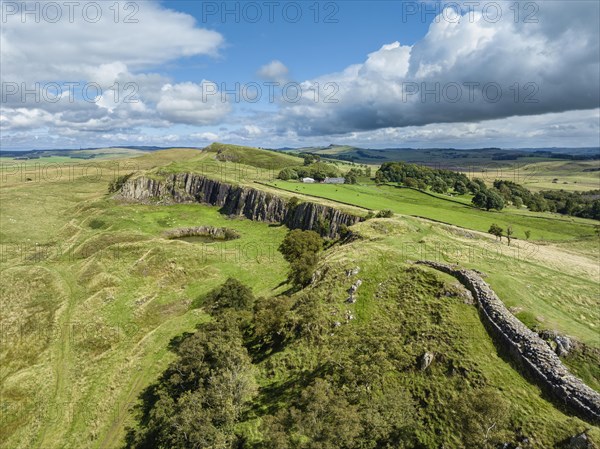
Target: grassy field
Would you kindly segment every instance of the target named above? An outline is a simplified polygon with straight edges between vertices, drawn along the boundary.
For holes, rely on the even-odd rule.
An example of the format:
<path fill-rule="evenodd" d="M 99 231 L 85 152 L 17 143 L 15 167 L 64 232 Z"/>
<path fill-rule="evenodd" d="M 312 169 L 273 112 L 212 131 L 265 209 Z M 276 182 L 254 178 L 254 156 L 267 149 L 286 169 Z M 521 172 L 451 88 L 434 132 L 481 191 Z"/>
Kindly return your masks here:
<path fill-rule="evenodd" d="M 342 202 L 374 210 L 389 209 L 399 214 L 423 217 L 479 231 L 486 232 L 493 222 L 505 228 L 509 225 L 513 226 L 516 238 L 525 239 L 524 230 L 531 230 L 531 240 L 566 240 L 582 238 L 593 238 L 595 221 L 546 213 L 532 213 L 508 208 L 499 212 L 478 210 L 470 205 L 470 198 L 452 198 L 439 195 L 433 195 L 410 189 L 390 186 L 378 186 L 373 184 L 361 185 L 345 185 L 303 184 L 298 182 L 277 180 L 268 184 L 281 189 Z"/>
<path fill-rule="evenodd" d="M 181 205 L 161 208 L 117 203 L 107 197 L 107 184 L 117 173 L 115 166 L 105 161 L 98 176 L 90 177 L 79 171 L 68 177 L 56 167 L 35 181 L 25 181 L 15 175 L 4 180 L 0 194 L 2 212 L 0 220 L 2 247 L 0 292 L 2 300 L 2 396 L 1 447 L 11 448 L 92 447 L 118 448 L 130 415 L 129 409 L 142 389 L 163 370 L 172 357 L 167 349 L 169 340 L 206 319 L 205 314 L 188 309 L 191 300 L 233 276 L 251 285 L 257 294 L 270 295 L 276 293 L 285 277 L 286 266 L 276 248 L 286 229 L 244 220 L 227 220 L 214 208 L 195 205 Z M 225 226 L 236 230 L 243 236 L 236 241 L 195 244 L 161 238 L 161 232 L 167 229 L 200 225 Z M 152 167 L 190 156 L 187 151 L 175 151 L 166 158 L 160 154 L 143 156 L 140 160 L 120 161 L 120 169 Z"/>
<path fill-rule="evenodd" d="M 321 263 L 322 281 L 301 294 L 311 294 L 323 305 L 321 319 L 329 322 L 350 308 L 357 318 L 330 339 L 320 349 L 352 360 L 354 355 L 348 341 L 380 332 L 396 336 L 405 347 L 402 359 L 406 364 L 427 348 L 469 370 L 471 376 L 454 378 L 450 388 L 442 363 L 427 375 L 399 363 L 397 387 L 408 388 L 417 400 L 426 402 L 430 425 L 422 430 L 423 441 L 433 446 L 457 444 L 451 433 L 435 433 L 452 427 L 452 417 L 444 415 L 444 405 L 475 383 L 492 386 L 511 402 L 516 421 L 541 449 L 590 426 L 559 410 L 500 355 L 480 323 L 475 309 L 456 298 L 441 298 L 430 293 L 428 275 L 413 277 L 406 271 L 412 260 L 429 259 L 457 262 L 487 272 L 487 280 L 514 313 L 531 318 L 533 326 L 558 330 L 600 350 L 600 319 L 597 292 L 599 241 L 591 237 L 591 222 L 541 214 L 480 212 L 460 203 L 406 189 L 376 185 L 340 186 L 310 185 L 277 181 L 266 187 L 254 181 L 270 182 L 270 153 L 260 152 L 262 167 L 248 165 L 252 160 L 217 161 L 215 152 L 175 149 L 126 158 L 78 162 L 71 170 L 49 163 L 44 170 L 24 172 L 3 170 L 0 188 L 0 285 L 2 344 L 0 355 L 1 398 L 0 448 L 122 448 L 126 427 L 133 424 L 134 405 L 140 392 L 158 377 L 174 356 L 168 349 L 170 340 L 210 318 L 200 309 L 190 309 L 190 302 L 233 276 L 252 287 L 254 294 L 267 297 L 285 293 L 287 265 L 276 249 L 287 232 L 285 227 L 223 217 L 216 208 L 194 204 L 155 206 L 117 202 L 107 194 L 107 184 L 121 174 L 190 171 L 307 200 L 318 201 L 364 215 L 367 209 L 391 209 L 399 214 L 421 216 L 454 224 L 474 231 L 409 217 L 369 220 L 353 228 L 363 238 L 349 245 L 336 245 L 324 254 Z M 299 341 L 259 363 L 259 383 L 267 392 L 319 367 L 318 350 Z M 235 229 L 242 238 L 226 242 L 192 243 L 162 238 L 163 230 L 204 225 Z M 529 228 L 536 243 L 517 241 L 510 247 L 483 234 L 492 222 L 513 224 L 518 238 Z M 363 282 L 357 304 L 343 304 L 347 284 L 343 269 L 360 265 Z M 591 386 L 600 387 L 600 370 L 583 356 L 565 360 Z M 273 164 L 296 164 L 300 159 L 286 156 Z M 592 428 L 593 435 L 600 440 L 600 429 Z M 260 417 L 246 424 L 254 429 Z M 452 279 L 434 275 L 447 283 Z M 404 291 L 401 303 L 397 292 Z"/>

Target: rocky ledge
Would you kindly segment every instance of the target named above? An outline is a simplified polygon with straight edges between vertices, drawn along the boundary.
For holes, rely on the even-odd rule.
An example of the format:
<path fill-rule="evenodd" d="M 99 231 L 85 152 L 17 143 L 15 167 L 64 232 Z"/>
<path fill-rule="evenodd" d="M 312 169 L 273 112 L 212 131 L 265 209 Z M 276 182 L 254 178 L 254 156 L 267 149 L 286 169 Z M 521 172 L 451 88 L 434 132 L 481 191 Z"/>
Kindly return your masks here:
<path fill-rule="evenodd" d="M 315 230 L 324 236 L 333 238 L 339 234 L 342 225 L 350 226 L 360 221 L 360 217 L 345 213 L 337 209 L 310 202 L 305 202 L 292 207 L 282 198 L 257 189 L 232 185 L 198 175 L 186 173 L 167 175 L 164 180 L 142 177 L 127 180 L 117 195 L 124 199 L 146 202 L 176 203 L 197 202 L 221 207 L 222 214 L 247 217 L 252 220 L 285 224 L 291 229 Z"/>
<path fill-rule="evenodd" d="M 428 266 L 456 277 L 473 295 L 477 301 L 481 317 L 485 325 L 498 340 L 507 348 L 509 353 L 545 388 L 583 417 L 595 423 L 600 422 L 600 394 L 586 385 L 578 378 L 571 374 L 548 344 L 511 314 L 488 284 L 484 281 L 477 272 L 442 263 L 427 261 L 420 261 L 416 263 Z"/>

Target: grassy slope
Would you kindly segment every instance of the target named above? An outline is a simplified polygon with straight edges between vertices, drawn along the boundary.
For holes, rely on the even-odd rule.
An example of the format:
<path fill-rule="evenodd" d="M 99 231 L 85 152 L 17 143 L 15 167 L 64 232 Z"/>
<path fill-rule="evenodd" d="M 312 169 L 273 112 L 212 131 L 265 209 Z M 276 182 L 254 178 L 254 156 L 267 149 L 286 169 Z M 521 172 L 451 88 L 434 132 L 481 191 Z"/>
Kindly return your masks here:
<path fill-rule="evenodd" d="M 494 222 L 505 228 L 510 224 L 513 226 L 516 238 L 524 238 L 524 231 L 528 229 L 532 231 L 532 240 L 563 240 L 593 236 L 593 221 L 547 213 L 535 214 L 508 209 L 499 212 L 478 210 L 469 205 L 467 200 L 446 199 L 438 195 L 431 195 L 410 189 L 387 186 L 377 186 L 373 184 L 361 185 L 343 185 L 303 184 L 296 182 L 279 180 L 270 183 L 272 186 L 286 190 L 344 202 L 375 210 L 390 209 L 400 214 L 419 216 L 476 230 L 486 232 Z"/>
<path fill-rule="evenodd" d="M 228 166 L 194 150 L 177 149 L 157 152 L 129 160 L 81 162 L 70 172 L 53 166 L 29 183 L 16 174 L 3 179 L 1 190 L 0 236 L 3 246 L 1 271 L 2 327 L 8 343 L 2 349 L 2 447 L 116 447 L 131 420 L 130 407 L 139 392 L 162 371 L 172 356 L 166 349 L 169 340 L 207 318 L 204 314 L 187 310 L 189 300 L 223 282 L 227 276 L 235 276 L 252 286 L 259 296 L 281 293 L 286 266 L 275 250 L 286 229 L 242 220 L 226 220 L 213 208 L 196 205 L 184 205 L 156 207 L 118 204 L 106 196 L 106 186 L 115 175 L 164 167 L 169 171 L 211 166 L 229 174 Z M 489 281 L 506 303 L 534 314 L 541 322 L 599 347 L 597 324 L 600 320 L 595 303 L 597 287 L 593 277 L 597 262 L 587 247 L 564 259 L 565 252 L 554 247 L 524 248 L 519 254 L 507 250 L 501 261 L 489 239 L 414 219 L 376 220 L 358 225 L 371 239 L 368 244 L 360 241 L 343 250 L 334 248 L 327 260 L 347 259 L 360 264 L 368 277 L 356 309 L 359 323 L 371 326 L 373 317 L 390 313 L 386 326 L 393 326 L 393 302 L 381 310 L 370 295 L 378 278 L 384 279 L 407 259 L 441 257 L 489 272 Z M 545 412 L 528 423 L 547 439 L 580 428 L 539 398 L 536 389 L 507 367 L 500 369 L 492 345 L 481 330 L 468 348 L 441 346 L 468 356 L 484 367 L 494 385 L 509 385 L 525 399 L 511 398 L 527 418 L 539 409 Z M 241 240 L 204 246 L 159 238 L 163 229 L 202 224 L 236 228 L 243 236 Z M 448 312 L 448 326 L 460 334 L 480 325 L 473 315 L 465 329 L 462 316 L 474 313 L 460 305 Z M 401 190 L 388 187 L 383 194 L 365 195 L 366 208 L 391 197 L 398 208 L 404 202 L 392 196 Z M 310 348 L 300 349 L 280 356 L 309 368 Z M 239 182 L 260 187 L 247 172 L 252 167 L 237 164 L 234 173 L 246 173 Z M 462 215 L 460 225 L 472 227 L 473 221 Z M 430 380 L 424 377 L 415 384 L 422 390 Z M 34 244 L 45 245 L 46 251 L 34 250 Z M 588 378 L 599 376 L 593 366 Z M 83 167 L 95 167 L 93 177 Z M 574 363 L 575 369 L 591 369 Z"/>
<path fill-rule="evenodd" d="M 159 374 L 171 358 L 167 348 L 169 340 L 207 318 L 204 314 L 187 310 L 192 299 L 222 283 L 229 276 L 235 276 L 252 286 L 256 294 L 272 295 L 284 278 L 286 268 L 276 248 L 286 229 L 243 220 L 227 220 L 214 208 L 195 205 L 180 205 L 160 208 L 138 205 L 120 205 L 106 197 L 106 185 L 115 173 L 106 167 L 98 179 L 57 177 L 23 183 L 15 178 L 3 185 L 0 194 L 2 204 L 1 227 L 3 248 L 1 289 L 3 342 L 2 359 L 2 447 L 101 447 L 114 448 L 122 437 L 130 416 L 128 411 L 141 389 Z M 162 239 L 159 234 L 165 229 L 202 224 L 234 228 L 242 234 L 241 239 L 224 243 L 200 245 Z M 194 157 L 186 151 L 175 151 L 165 156 L 164 152 L 144 156 L 133 162 L 137 168 L 152 167 L 170 162 L 174 158 Z"/>
<path fill-rule="evenodd" d="M 510 402 L 513 425 L 529 438 L 534 448 L 549 448 L 571 435 L 574 429 L 582 430 L 590 426 L 576 418 L 567 416 L 544 398 L 542 392 L 519 373 L 497 350 L 481 323 L 474 307 L 465 304 L 460 297 L 437 297 L 431 289 L 431 280 L 428 276 L 410 275 L 405 271 L 410 265 L 409 261 L 420 257 L 419 251 L 407 251 L 406 243 L 415 241 L 415 236 L 427 238 L 447 238 L 448 234 L 418 220 L 371 220 L 354 228 L 367 239 L 330 249 L 320 267 L 325 274 L 317 284 L 303 293 L 317 298 L 326 320 L 343 322 L 347 309 L 355 315 L 356 319 L 327 335 L 321 343 L 298 341 L 260 362 L 262 393 L 257 402 L 264 407 L 286 407 L 288 399 L 300 394 L 302 381 L 320 371 L 324 359 L 333 356 L 341 366 L 358 360 L 353 348 L 362 340 L 375 341 L 388 341 L 401 346 L 400 352 L 383 350 L 391 363 L 397 367 L 390 379 L 393 388 L 407 389 L 418 404 L 418 415 L 428 417 L 419 432 L 423 447 L 462 447 L 456 425 L 457 417 L 448 411 L 449 407 L 464 391 L 474 387 L 491 386 Z M 364 280 L 358 294 L 358 302 L 353 305 L 344 304 L 346 288 L 357 278 Z M 434 352 L 436 360 L 429 371 L 422 373 L 416 367 L 417 358 L 426 351 Z M 348 280 L 345 274 L 345 268 L 361 267 L 360 274 Z M 435 273 L 435 277 L 450 284 L 457 284 L 453 278 Z M 600 428 L 594 427 L 591 433 L 597 440 L 600 436 Z M 270 391 L 277 391 L 277 396 L 270 396 Z M 500 289 L 501 297 L 507 291 Z"/>

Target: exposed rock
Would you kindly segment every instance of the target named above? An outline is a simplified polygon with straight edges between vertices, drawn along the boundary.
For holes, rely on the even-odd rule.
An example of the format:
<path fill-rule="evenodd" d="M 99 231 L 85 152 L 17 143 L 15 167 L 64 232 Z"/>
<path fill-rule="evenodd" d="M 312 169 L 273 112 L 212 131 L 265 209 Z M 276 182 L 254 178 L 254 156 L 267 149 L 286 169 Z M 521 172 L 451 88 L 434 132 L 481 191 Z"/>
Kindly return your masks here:
<path fill-rule="evenodd" d="M 426 352 L 421 356 L 420 361 L 420 370 L 424 370 L 428 368 L 432 362 L 434 358 L 433 354 L 429 352 Z"/>
<path fill-rule="evenodd" d="M 554 342 L 555 341 L 557 345 L 556 353 L 560 356 L 567 356 L 569 353 L 571 349 L 571 342 L 569 338 L 565 336 L 561 336 L 559 335 L 555 338 Z"/>
<path fill-rule="evenodd" d="M 349 277 L 356 275 L 360 272 L 360 268 L 359 267 L 355 267 L 355 268 L 347 270 L 346 271 L 346 276 Z"/>
<path fill-rule="evenodd" d="M 359 279 L 353 284 L 351 286 L 347 291 L 352 296 L 362 284 L 362 280 Z"/>
<path fill-rule="evenodd" d="M 456 277 L 473 295 L 478 302 L 480 315 L 486 326 L 497 339 L 508 348 L 510 354 L 518 359 L 531 374 L 536 379 L 559 399 L 569 405 L 583 416 L 594 422 L 600 422 L 600 394 L 588 386 L 581 380 L 570 373 L 566 367 L 543 339 L 528 328 L 514 316 L 508 310 L 487 283 L 474 270 L 459 269 L 443 263 L 428 261 L 421 261 L 417 263 L 429 266 Z"/>
<path fill-rule="evenodd" d="M 168 239 L 174 239 L 193 236 L 205 236 L 220 240 L 231 240 L 241 238 L 238 232 L 232 229 L 226 228 L 218 228 L 210 226 L 197 226 L 199 227 L 181 228 L 168 230 L 163 232 L 163 236 Z"/>
<path fill-rule="evenodd" d="M 585 431 L 581 433 L 576 435 L 570 438 L 568 449 L 592 449 L 593 446 L 588 437 Z"/>
<path fill-rule="evenodd" d="M 345 317 L 347 321 L 353 320 L 354 319 L 354 315 L 352 314 L 350 310 L 347 310 L 345 314 Z"/>
<path fill-rule="evenodd" d="M 252 220 L 283 223 L 292 229 L 315 230 L 330 238 L 337 236 L 342 225 L 351 226 L 360 221 L 360 217 L 345 213 L 337 209 L 310 202 L 303 202 L 290 210 L 285 199 L 260 190 L 223 183 L 200 175 L 185 173 L 168 175 L 164 180 L 142 177 L 126 180 L 119 193 L 121 198 L 145 202 L 179 203 L 192 202 L 199 202 L 221 207 L 221 213 L 231 216 L 244 216 Z M 324 230 L 323 224 L 329 224 Z"/>
<path fill-rule="evenodd" d="M 357 299 L 356 296 L 355 296 L 351 294 L 345 301 L 347 303 L 353 304 L 356 303 Z"/>

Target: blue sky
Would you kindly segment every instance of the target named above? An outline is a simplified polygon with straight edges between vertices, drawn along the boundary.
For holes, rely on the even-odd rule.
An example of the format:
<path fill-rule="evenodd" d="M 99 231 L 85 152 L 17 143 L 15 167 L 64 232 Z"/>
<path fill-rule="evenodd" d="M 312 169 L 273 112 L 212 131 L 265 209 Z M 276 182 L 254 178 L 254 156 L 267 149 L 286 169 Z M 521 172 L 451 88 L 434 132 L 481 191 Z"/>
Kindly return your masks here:
<path fill-rule="evenodd" d="M 57 21 L 43 3 L 28 2 L 28 9 L 39 7 L 39 17 L 23 16 L 19 2 L 2 1 L 1 43 L 2 107 L 0 111 L 1 144 L 3 149 L 64 148 L 123 145 L 203 146 L 215 141 L 270 147 L 345 144 L 367 147 L 571 147 L 600 145 L 600 68 L 599 3 L 584 1 L 561 2 L 480 2 L 475 8 L 466 3 L 430 1 L 273 2 L 271 7 L 264 2 L 226 2 L 226 8 L 236 12 L 222 16 L 224 2 L 175 1 L 118 2 L 118 19 L 111 2 L 102 2 L 102 18 L 94 22 L 85 1 L 70 21 L 66 8 Z M 260 94 L 256 101 L 222 94 L 221 89 L 237 89 L 252 96 Z M 276 83 L 272 102 L 266 83 Z M 283 96 L 281 85 L 292 88 Z M 77 83 L 71 94 L 67 83 Z M 299 98 L 291 98 L 297 89 L 301 89 Z M 258 10 L 262 17 L 252 22 Z M 299 10 L 303 17 L 292 20 Z M 50 83 L 60 89 L 47 89 Z"/>

